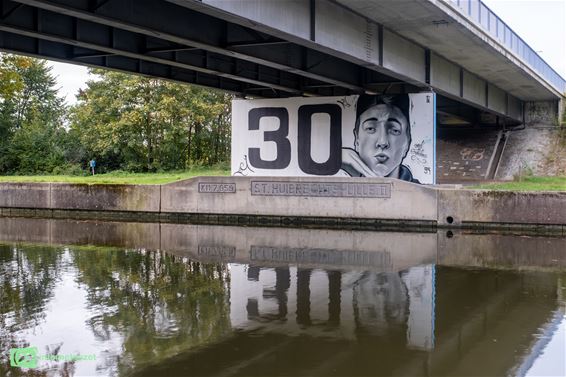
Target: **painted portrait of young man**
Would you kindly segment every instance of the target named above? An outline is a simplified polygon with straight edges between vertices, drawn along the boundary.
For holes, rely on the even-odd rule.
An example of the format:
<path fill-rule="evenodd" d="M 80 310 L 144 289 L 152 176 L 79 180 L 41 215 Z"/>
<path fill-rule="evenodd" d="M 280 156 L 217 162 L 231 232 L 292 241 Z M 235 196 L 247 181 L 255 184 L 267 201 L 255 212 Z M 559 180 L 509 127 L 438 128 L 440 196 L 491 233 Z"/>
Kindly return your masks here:
<path fill-rule="evenodd" d="M 347 147 L 342 149 L 342 170 L 352 177 L 384 177 L 395 178 L 415 183 L 420 183 L 412 174 L 410 169 L 402 161 L 407 157 L 411 143 L 411 129 L 409 116 L 410 100 L 408 95 L 386 96 L 377 96 L 361 95 L 357 101 L 356 114 L 356 119 L 354 127 L 354 148 Z"/>

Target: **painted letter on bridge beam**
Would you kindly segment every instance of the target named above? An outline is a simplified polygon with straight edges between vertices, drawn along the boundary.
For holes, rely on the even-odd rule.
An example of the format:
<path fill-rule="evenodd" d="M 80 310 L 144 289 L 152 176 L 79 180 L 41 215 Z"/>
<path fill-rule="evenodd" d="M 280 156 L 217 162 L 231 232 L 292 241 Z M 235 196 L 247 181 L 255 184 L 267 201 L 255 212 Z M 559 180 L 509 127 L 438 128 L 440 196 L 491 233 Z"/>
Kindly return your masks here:
<path fill-rule="evenodd" d="M 435 114 L 435 93 L 419 93 L 396 95 L 376 96 L 316 97 L 250 100 L 234 100 L 232 104 L 232 156 L 231 167 L 233 175 L 256 176 L 319 176 L 390 177 L 416 183 L 435 184 Z"/>

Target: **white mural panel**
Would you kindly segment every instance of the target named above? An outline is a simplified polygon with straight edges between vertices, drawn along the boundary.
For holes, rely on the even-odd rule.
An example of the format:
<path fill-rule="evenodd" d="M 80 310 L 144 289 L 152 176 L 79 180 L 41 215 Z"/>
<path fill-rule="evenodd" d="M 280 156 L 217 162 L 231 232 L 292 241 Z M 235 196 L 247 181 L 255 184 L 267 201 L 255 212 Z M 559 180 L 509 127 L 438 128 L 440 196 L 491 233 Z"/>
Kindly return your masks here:
<path fill-rule="evenodd" d="M 387 96 L 360 96 L 243 100 L 234 100 L 232 106 L 232 174 L 248 176 L 340 176 L 363 177 L 390 177 L 416 183 L 435 184 L 435 93 L 420 93 Z"/>

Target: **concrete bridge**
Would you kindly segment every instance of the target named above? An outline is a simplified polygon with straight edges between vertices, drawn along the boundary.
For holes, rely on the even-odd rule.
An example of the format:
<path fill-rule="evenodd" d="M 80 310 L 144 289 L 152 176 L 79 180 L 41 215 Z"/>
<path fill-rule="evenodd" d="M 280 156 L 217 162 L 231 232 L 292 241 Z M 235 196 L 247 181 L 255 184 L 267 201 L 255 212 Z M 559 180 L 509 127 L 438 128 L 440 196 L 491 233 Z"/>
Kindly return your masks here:
<path fill-rule="evenodd" d="M 507 147 L 506 127 L 522 124 L 555 124 L 564 107 L 566 81 L 480 0 L 271 0 L 0 0 L 0 50 L 89 66 L 100 67 L 226 90 L 248 98 L 271 98 L 306 96 L 337 96 L 367 93 L 415 93 L 432 90 L 436 93 L 437 153 L 437 176 L 440 183 L 510 177 L 515 174 L 513 161 L 526 159 L 519 153 L 525 146 Z M 523 138 L 538 146 L 545 144 L 530 133 Z"/>
<path fill-rule="evenodd" d="M 374 0 L 293 0 L 279 1 L 238 0 L 0 0 L 0 50 L 91 66 L 108 68 L 217 88 L 255 97 L 277 97 L 389 92 L 394 93 L 432 89 L 439 94 L 438 101 L 439 123 L 445 118 L 463 119 L 470 122 L 519 124 L 542 111 L 555 117 L 566 90 L 566 81 L 501 20 L 479 0 L 420 0 L 398 1 Z"/>

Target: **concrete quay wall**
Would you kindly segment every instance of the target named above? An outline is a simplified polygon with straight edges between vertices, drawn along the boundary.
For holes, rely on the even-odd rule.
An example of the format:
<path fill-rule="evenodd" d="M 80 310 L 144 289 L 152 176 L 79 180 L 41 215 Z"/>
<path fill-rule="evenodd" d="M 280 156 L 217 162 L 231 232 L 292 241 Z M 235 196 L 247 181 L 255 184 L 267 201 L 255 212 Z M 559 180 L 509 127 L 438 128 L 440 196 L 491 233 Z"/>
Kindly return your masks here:
<path fill-rule="evenodd" d="M 92 185 L 41 183 L 0 183 L 0 215 L 13 216 L 120 220 L 147 222 L 151 221 L 237 225 L 253 225 L 331 228 L 398 229 L 422 228 L 432 230 L 437 228 L 470 228 L 525 231 L 566 235 L 566 193 L 556 192 L 540 193 L 467 190 L 418 185 L 391 179 L 343 178 L 201 177 L 165 185 Z"/>

